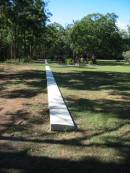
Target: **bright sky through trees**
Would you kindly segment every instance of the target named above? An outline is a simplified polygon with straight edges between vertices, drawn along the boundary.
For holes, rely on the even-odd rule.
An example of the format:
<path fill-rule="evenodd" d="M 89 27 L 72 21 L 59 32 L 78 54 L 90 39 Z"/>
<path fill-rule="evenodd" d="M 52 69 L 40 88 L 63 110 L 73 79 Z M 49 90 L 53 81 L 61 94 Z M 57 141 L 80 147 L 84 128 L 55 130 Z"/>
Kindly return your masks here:
<path fill-rule="evenodd" d="M 73 22 L 73 20 L 78 20 L 85 16 L 86 15 L 92 13 L 97 13 L 97 12 L 105 14 L 105 13 L 110 12 L 110 13 L 112 12 L 116 13 L 119 17 L 118 23 L 119 27 L 124 28 L 122 29 L 126 28 L 127 25 L 130 24 L 130 0 L 49 0 L 48 7 L 51 12 L 54 15 L 51 17 L 51 21 L 60 23 L 63 25 L 65 25 Z"/>

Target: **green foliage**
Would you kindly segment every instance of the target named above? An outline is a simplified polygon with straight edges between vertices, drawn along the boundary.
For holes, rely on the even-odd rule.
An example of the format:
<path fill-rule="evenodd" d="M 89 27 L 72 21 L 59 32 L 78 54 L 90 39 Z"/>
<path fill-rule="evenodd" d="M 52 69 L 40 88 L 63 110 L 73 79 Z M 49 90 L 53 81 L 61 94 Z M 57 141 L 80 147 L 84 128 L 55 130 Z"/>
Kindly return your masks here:
<path fill-rule="evenodd" d="M 68 65 L 72 65 L 73 63 L 73 62 L 72 58 L 67 58 L 66 61 L 67 66 Z"/>
<path fill-rule="evenodd" d="M 67 32 L 64 28 L 64 27 L 57 23 L 51 23 L 53 24 L 49 24 L 46 29 L 46 44 L 45 48 L 46 56 L 47 58 L 51 58 L 54 57 L 56 59 L 63 58 L 69 55 L 71 51 L 71 50 L 68 43 Z"/>
<path fill-rule="evenodd" d="M 117 17 L 114 13 L 110 14 L 109 13 L 105 15 L 103 15 L 98 13 L 96 14 L 92 14 L 85 17 L 80 21 L 74 24 L 73 28 L 71 29 L 71 33 L 70 35 L 73 49 L 76 54 L 82 54 L 85 52 L 87 52 L 89 54 L 95 54 L 100 57 L 113 57 L 115 58 L 119 56 L 122 50 L 121 43 L 122 39 L 120 35 L 119 34 L 118 29 L 116 25 L 116 21 Z"/>
<path fill-rule="evenodd" d="M 85 61 L 84 62 L 92 61 L 92 57 L 94 56 L 96 61 L 96 57 L 105 58 L 103 59 L 112 58 L 118 59 L 122 56 L 122 52 L 130 49 L 130 27 L 128 27 L 128 32 L 120 31 L 116 25 L 117 15 L 113 13 L 108 13 L 105 15 L 98 13 L 91 14 L 78 21 L 73 24 L 71 24 L 64 28 L 61 24 L 55 23 L 47 24 L 48 20 L 50 16 L 46 9 L 46 5 L 45 1 L 41 0 L 10 0 L 1 0 L 0 3 L 0 60 L 2 61 L 8 58 L 13 59 L 21 59 L 25 58 L 25 61 L 29 62 L 32 59 L 45 58 L 57 60 L 60 62 L 64 62 L 66 57 L 73 57 L 73 60 L 77 59 L 78 63 L 81 57 L 83 57 Z"/>
<path fill-rule="evenodd" d="M 124 52 L 128 51 L 129 49 L 130 51 L 130 37 L 129 26 L 128 28 L 128 32 L 124 30 L 122 30 L 119 32 L 122 38 L 122 47 Z"/>
<path fill-rule="evenodd" d="M 44 44 L 45 46 L 45 39 L 44 41 L 45 33 L 45 29 L 46 23 L 48 19 L 48 14 L 45 9 L 45 2 L 41 0 L 16 0 L 18 1 L 11 0 L 13 1 L 7 0 L 2 0 L 0 3 L 0 51 L 1 59 L 7 59 L 5 58 L 9 57 L 12 59 L 27 57 L 25 61 L 30 61 L 28 60 L 37 57 L 35 56 L 42 58 L 44 54 L 43 49 Z"/>

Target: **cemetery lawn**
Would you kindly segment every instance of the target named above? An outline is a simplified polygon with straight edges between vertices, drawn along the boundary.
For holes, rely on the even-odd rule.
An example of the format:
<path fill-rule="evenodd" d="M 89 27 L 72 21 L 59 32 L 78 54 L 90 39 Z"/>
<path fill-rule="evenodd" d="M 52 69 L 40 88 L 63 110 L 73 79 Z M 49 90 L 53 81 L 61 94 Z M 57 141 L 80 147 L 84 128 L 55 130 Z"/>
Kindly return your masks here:
<path fill-rule="evenodd" d="M 62 94 L 75 121 L 78 126 L 78 130 L 73 132 L 50 132 L 47 96 L 47 88 L 44 67 L 42 64 L 23 64 L 19 65 L 7 64 L 0 64 L 0 173 L 50 173 L 54 172 L 59 173 L 78 172 L 101 173 L 126 173 L 130 172 L 130 89 L 130 66 L 121 63 L 108 65 L 102 62 L 101 65 L 96 66 L 78 67 L 68 67 L 63 65 L 51 64 L 51 67 Z"/>

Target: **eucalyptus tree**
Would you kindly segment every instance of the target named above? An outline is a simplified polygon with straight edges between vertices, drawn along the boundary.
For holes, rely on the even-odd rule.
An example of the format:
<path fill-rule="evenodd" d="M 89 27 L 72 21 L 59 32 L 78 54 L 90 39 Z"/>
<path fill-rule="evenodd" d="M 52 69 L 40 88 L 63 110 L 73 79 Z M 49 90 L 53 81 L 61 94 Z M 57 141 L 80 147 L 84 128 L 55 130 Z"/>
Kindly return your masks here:
<path fill-rule="evenodd" d="M 8 56 L 9 46 L 9 45 L 11 41 L 10 23 L 10 21 L 8 20 L 10 12 L 10 5 L 11 5 L 9 0 L 1 0 L 0 3 L 0 56 L 1 60 L 3 60 Z"/>
<path fill-rule="evenodd" d="M 0 3 L 0 36 L 1 36 L 0 40 L 4 39 L 4 43 L 6 42 L 6 38 L 8 38 L 10 53 L 8 53 L 8 57 L 9 56 L 16 59 L 17 58 L 25 57 L 26 58 L 35 56 L 40 52 L 41 52 L 43 45 L 45 33 L 46 22 L 48 18 L 48 15 L 46 11 L 46 5 L 44 1 L 42 0 L 1 0 Z"/>
<path fill-rule="evenodd" d="M 68 55 L 70 48 L 67 41 L 67 33 L 65 28 L 61 25 L 57 23 L 53 23 L 48 25 L 47 24 L 46 35 L 46 55 L 48 58 L 52 58 L 62 60 L 64 60 L 65 57 L 68 56 Z"/>

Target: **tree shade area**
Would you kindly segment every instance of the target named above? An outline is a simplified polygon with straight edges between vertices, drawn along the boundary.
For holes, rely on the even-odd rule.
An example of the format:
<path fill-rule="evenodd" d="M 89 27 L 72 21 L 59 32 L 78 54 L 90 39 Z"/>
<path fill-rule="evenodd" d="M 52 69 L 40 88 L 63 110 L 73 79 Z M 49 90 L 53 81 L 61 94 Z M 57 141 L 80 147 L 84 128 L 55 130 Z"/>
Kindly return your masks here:
<path fill-rule="evenodd" d="M 65 59 L 70 59 L 74 62 L 78 62 L 82 58 L 87 63 L 89 59 L 95 64 L 97 58 L 104 59 L 122 59 L 125 57 L 129 60 L 130 40 L 130 27 L 128 27 L 128 32 L 119 30 L 116 24 L 118 17 L 115 13 L 108 13 L 104 15 L 99 13 L 90 14 L 86 16 L 80 20 L 68 25 L 64 28 L 61 24 L 55 23 L 50 23 L 49 20 L 51 13 L 48 12 L 46 2 L 41 0 L 1 0 L 0 3 L 0 60 L 4 61 L 8 59 L 23 59 L 28 62 L 33 59 L 42 59 L 46 58 L 58 60 L 61 62 L 65 62 Z"/>

